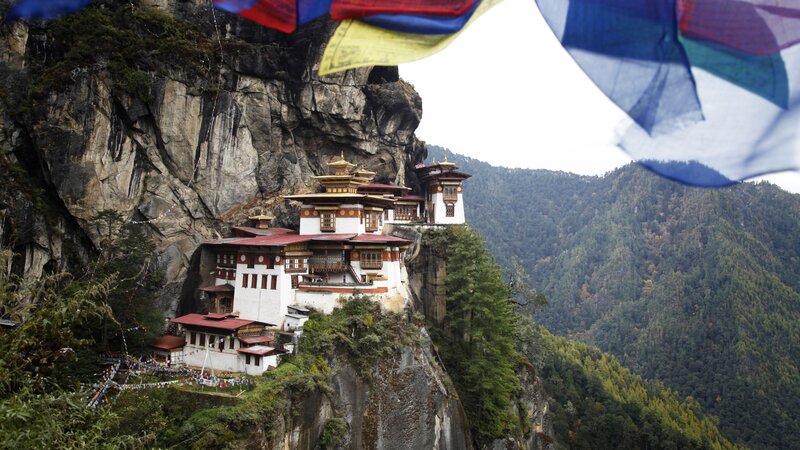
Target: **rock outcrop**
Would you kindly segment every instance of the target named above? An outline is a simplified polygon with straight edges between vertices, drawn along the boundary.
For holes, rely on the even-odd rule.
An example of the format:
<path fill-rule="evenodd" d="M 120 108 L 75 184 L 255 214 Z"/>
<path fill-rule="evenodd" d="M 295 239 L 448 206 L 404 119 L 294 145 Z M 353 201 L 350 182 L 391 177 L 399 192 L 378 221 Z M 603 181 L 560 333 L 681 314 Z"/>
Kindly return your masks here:
<path fill-rule="evenodd" d="M 85 260 L 100 247 L 100 237 L 91 225 L 94 215 L 105 209 L 116 209 L 128 220 L 142 224 L 156 240 L 169 289 L 164 289 L 168 310 L 175 310 L 180 285 L 186 277 L 192 256 L 200 241 L 225 232 L 226 226 L 238 223 L 259 206 L 281 218 L 286 207 L 279 196 L 313 189 L 312 175 L 325 173 L 325 163 L 343 151 L 348 159 L 392 182 L 404 183 L 408 166 L 419 160 L 424 149 L 413 135 L 421 117 L 421 100 L 411 86 L 398 78 L 396 68 L 359 69 L 321 78 L 316 73 L 321 52 L 334 24 L 321 19 L 288 36 L 272 31 L 232 15 L 212 11 L 209 2 L 197 1 L 146 1 L 135 8 L 155 8 L 192 25 L 215 59 L 214 78 L 202 77 L 189 70 L 146 71 L 150 84 L 150 94 L 142 100 L 120 88 L 111 65 L 99 58 L 68 73 L 65 82 L 42 93 L 36 102 L 25 104 L 26 97 L 45 69 L 67 51 L 51 41 L 51 26 L 15 24 L 0 31 L 0 72 L 4 85 L 2 151 L 13 156 L 48 195 L 57 209 L 50 220 L 63 225 L 14 235 L 14 240 L 4 226 L 5 244 L 21 254 L 16 269 L 26 276 L 37 276 L 47 267 L 66 269 L 69 259 L 61 242 L 70 241 Z M 8 221 L 20 228 L 26 223 L 45 222 L 25 204 L 6 209 Z M 100 2 L 102 8 L 122 8 L 113 2 Z"/>

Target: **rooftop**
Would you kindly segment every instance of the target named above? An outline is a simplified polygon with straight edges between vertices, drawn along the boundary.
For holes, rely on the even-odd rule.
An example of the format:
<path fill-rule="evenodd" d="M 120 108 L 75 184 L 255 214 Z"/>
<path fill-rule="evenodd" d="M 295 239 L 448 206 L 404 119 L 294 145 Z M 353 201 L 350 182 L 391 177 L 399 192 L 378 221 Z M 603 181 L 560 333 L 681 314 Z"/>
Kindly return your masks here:
<path fill-rule="evenodd" d="M 247 347 L 239 348 L 238 351 L 239 353 L 250 354 L 258 356 L 263 356 L 271 354 L 277 352 L 275 348 L 267 346 L 261 345 L 255 345 Z"/>
<path fill-rule="evenodd" d="M 200 288 L 198 289 L 205 292 L 215 293 L 228 292 L 234 292 L 236 288 L 232 285 L 227 283 L 220 285 Z"/>
<path fill-rule="evenodd" d="M 162 335 L 149 343 L 151 347 L 162 350 L 171 350 L 183 347 L 185 346 L 185 337 L 179 336 L 166 335 Z"/>
<path fill-rule="evenodd" d="M 282 235 L 249 237 L 233 239 L 218 240 L 206 241 L 205 244 L 212 245 L 260 246 L 276 246 L 281 247 L 293 244 L 307 242 L 339 242 L 362 243 L 366 242 L 373 243 L 394 243 L 404 245 L 410 243 L 410 241 L 392 236 L 376 234 L 325 234 L 303 235 Z"/>
<path fill-rule="evenodd" d="M 191 327 L 200 327 L 217 329 L 229 331 L 235 331 L 243 327 L 251 324 L 269 326 L 274 326 L 274 324 L 269 324 L 252 320 L 233 318 L 219 318 L 220 315 L 212 314 L 206 315 L 191 313 L 171 320 L 171 322 Z"/>

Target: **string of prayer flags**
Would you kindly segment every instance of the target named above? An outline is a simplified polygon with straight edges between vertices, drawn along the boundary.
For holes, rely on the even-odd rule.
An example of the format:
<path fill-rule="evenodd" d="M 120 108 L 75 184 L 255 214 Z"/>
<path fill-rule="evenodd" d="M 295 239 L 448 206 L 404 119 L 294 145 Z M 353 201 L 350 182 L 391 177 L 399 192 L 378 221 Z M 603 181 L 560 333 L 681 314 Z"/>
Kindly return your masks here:
<path fill-rule="evenodd" d="M 388 30 L 356 20 L 346 20 L 341 22 L 329 41 L 320 63 L 319 75 L 325 75 L 353 68 L 378 65 L 396 65 L 417 60 L 434 54 L 444 49 L 464 31 L 445 35 L 404 33 Z M 500 0 L 482 0 L 466 24 L 465 29 L 487 11 L 502 1 Z"/>
<path fill-rule="evenodd" d="M 644 166 L 666 177 L 695 186 L 725 186 L 759 175 L 798 167 L 796 150 L 800 147 L 800 67 L 800 26 L 800 7 L 773 0 L 538 0 L 539 7 L 548 23 L 565 48 L 601 90 L 631 118 L 633 124 L 620 136 L 620 146 Z"/>

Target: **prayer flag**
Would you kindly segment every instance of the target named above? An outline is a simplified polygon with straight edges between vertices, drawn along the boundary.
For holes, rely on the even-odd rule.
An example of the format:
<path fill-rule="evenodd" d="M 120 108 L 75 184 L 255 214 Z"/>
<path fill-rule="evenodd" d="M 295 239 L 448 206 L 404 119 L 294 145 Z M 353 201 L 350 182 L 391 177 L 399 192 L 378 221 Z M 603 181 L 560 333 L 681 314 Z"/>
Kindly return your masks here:
<path fill-rule="evenodd" d="M 13 5 L 8 12 L 6 18 L 7 22 L 11 22 L 20 19 L 30 20 L 35 19 L 53 19 L 79 10 L 89 5 L 92 0 L 20 0 Z"/>
<path fill-rule="evenodd" d="M 330 11 L 331 17 L 336 20 L 340 20 L 358 18 L 376 14 L 391 13 L 426 14 L 449 16 L 460 16 L 466 14 L 477 0 L 333 0 Z"/>
<path fill-rule="evenodd" d="M 478 0 L 466 14 L 455 17 L 441 16 L 426 14 L 380 14 L 363 17 L 361 21 L 389 30 L 409 33 L 428 34 L 450 34 L 460 31 L 465 25 L 474 12 L 481 0 Z"/>

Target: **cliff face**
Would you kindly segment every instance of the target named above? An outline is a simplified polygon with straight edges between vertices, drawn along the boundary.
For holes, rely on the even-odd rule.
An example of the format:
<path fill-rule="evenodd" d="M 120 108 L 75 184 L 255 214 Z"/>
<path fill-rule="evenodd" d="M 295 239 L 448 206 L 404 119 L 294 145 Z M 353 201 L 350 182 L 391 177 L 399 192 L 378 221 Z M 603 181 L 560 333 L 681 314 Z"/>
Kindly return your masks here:
<path fill-rule="evenodd" d="M 172 309 L 198 243 L 237 223 L 261 206 L 277 217 L 280 225 L 290 225 L 288 207 L 278 197 L 313 189 L 312 175 L 325 173 L 325 163 L 340 153 L 367 169 L 383 175 L 385 181 L 404 183 L 407 165 L 419 159 L 424 150 L 413 135 L 421 117 L 421 100 L 411 86 L 397 78 L 397 71 L 383 68 L 355 70 L 320 79 L 315 71 L 332 24 L 320 20 L 287 37 L 228 14 L 214 13 L 205 1 L 139 3 L 136 9 L 157 8 L 174 18 L 186 19 L 205 42 L 216 62 L 210 79 L 188 70 L 144 71 L 151 87 L 144 99 L 126 92 L 113 66 L 98 57 L 89 65 L 73 68 L 62 85 L 49 89 L 24 109 L 17 106 L 52 61 L 63 61 L 66 50 L 53 43 L 51 26 L 14 25 L 1 31 L 0 76 L 8 90 L 4 92 L 2 148 L 5 157 L 20 164 L 55 206 L 46 213 L 31 209 L 31 202 L 18 201 L 6 208 L 1 241 L 21 255 L 14 269 L 27 277 L 88 260 L 102 245 L 91 218 L 104 209 L 116 209 L 128 220 L 140 222 L 157 241 L 168 288 L 163 295 Z M 102 8 L 121 8 L 108 1 Z"/>

